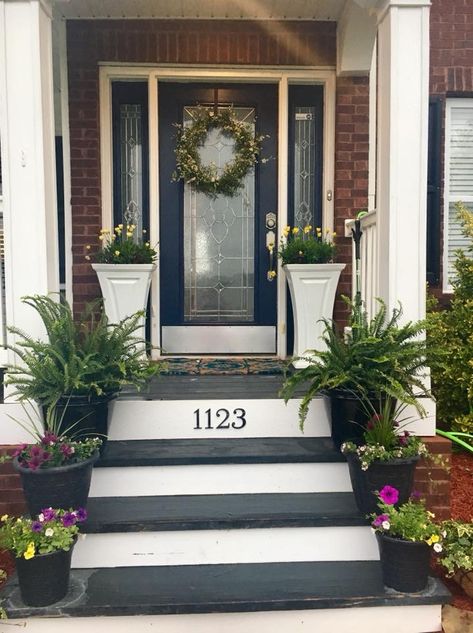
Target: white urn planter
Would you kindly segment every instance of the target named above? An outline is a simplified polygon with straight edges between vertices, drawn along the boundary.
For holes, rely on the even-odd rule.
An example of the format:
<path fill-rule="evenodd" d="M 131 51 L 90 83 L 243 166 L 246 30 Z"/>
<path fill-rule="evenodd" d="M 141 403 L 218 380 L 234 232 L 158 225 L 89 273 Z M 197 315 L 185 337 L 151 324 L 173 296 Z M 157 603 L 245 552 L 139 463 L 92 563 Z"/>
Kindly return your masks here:
<path fill-rule="evenodd" d="M 332 319 L 336 291 L 341 271 L 345 268 L 345 264 L 328 264 L 286 264 L 283 268 L 286 275 L 290 291 L 292 303 L 294 324 L 294 349 L 293 353 L 295 357 L 307 357 L 294 360 L 292 364 L 296 369 L 308 367 L 310 355 L 309 350 L 323 351 L 325 345 L 321 337 L 325 328 L 325 324 L 321 319 Z"/>
<path fill-rule="evenodd" d="M 110 323 L 117 323 L 127 317 L 131 316 L 137 312 L 146 310 L 152 274 L 156 268 L 156 264 L 110 264 L 96 263 L 91 265 L 96 272 L 100 285 L 104 302 L 105 311 Z M 137 338 L 145 339 L 145 317 L 143 317 L 135 334 Z"/>

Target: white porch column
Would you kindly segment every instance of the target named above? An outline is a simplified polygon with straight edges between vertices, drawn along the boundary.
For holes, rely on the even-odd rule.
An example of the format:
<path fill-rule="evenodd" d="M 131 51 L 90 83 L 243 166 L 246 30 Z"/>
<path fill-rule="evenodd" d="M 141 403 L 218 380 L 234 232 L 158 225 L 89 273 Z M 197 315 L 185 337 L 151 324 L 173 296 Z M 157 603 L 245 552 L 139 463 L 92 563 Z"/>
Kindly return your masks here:
<path fill-rule="evenodd" d="M 426 261 L 426 217 L 428 126 L 429 36 L 429 0 L 389 0 L 379 15 L 378 28 L 378 78 L 377 197 L 379 253 L 379 293 L 391 309 L 398 301 L 402 303 L 405 319 L 416 320 L 425 317 Z"/>
<path fill-rule="evenodd" d="M 429 0 L 387 0 L 378 14 L 378 66 L 377 179 L 378 251 L 379 255 L 378 292 L 391 309 L 401 302 L 405 320 L 417 320 L 425 317 L 426 284 L 426 215 L 427 193 L 428 112 L 429 54 Z M 435 425 L 435 406 L 432 401 L 422 402 L 428 411 L 428 418 L 420 423 L 419 432 L 433 434 Z"/>
<path fill-rule="evenodd" d="M 2 149 L 6 267 L 7 323 L 23 328 L 36 337 L 41 334 L 40 324 L 33 311 L 20 303 L 21 297 L 28 294 L 42 294 L 59 290 L 54 121 L 51 27 L 51 6 L 46 0 L 0 0 L 0 133 Z"/>

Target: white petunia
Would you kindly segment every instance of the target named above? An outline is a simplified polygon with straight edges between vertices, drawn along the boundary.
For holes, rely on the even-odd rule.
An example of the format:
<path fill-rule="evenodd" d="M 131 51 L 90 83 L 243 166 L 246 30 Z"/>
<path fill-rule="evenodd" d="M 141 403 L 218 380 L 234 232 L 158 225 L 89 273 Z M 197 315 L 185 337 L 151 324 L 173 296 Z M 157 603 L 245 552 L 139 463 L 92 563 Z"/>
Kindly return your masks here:
<path fill-rule="evenodd" d="M 44 514 L 42 513 L 41 512 L 38 516 L 38 520 L 41 522 L 44 522 Z"/>
<path fill-rule="evenodd" d="M 389 530 L 390 528 L 390 522 L 386 520 L 382 522 L 382 528 L 386 530 Z"/>
<path fill-rule="evenodd" d="M 439 543 L 435 543 L 433 546 L 434 551 L 437 553 L 443 552 L 442 551 L 443 549 L 441 544 Z"/>
<path fill-rule="evenodd" d="M 54 534 L 54 530 L 51 528 L 47 528 L 45 531 L 45 536 L 48 537 L 52 537 Z"/>

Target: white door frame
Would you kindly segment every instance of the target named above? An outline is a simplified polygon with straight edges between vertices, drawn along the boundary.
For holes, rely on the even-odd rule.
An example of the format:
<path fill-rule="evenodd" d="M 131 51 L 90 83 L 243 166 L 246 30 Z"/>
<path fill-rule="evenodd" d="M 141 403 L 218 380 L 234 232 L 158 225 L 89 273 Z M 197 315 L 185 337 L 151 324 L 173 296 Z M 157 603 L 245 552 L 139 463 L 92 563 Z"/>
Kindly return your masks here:
<path fill-rule="evenodd" d="M 240 83 L 275 83 L 279 86 L 278 128 L 278 242 L 283 228 L 287 223 L 288 174 L 287 169 L 289 153 L 288 140 L 288 88 L 290 84 L 316 84 L 324 86 L 323 159 L 322 207 L 323 226 L 333 231 L 334 219 L 335 120 L 335 97 L 336 77 L 335 68 L 308 67 L 301 69 L 268 67 L 264 69 L 230 66 L 226 67 L 186 66 L 165 66 L 161 67 L 101 64 L 99 70 L 101 183 L 102 201 L 102 228 L 112 228 L 113 218 L 113 185 L 111 93 L 111 82 L 119 80 L 147 80 L 149 89 L 149 163 L 150 243 L 159 243 L 160 232 L 159 221 L 159 160 L 158 115 L 159 81 L 210 81 L 215 80 Z M 286 280 L 278 262 L 277 289 L 277 357 L 286 358 Z M 151 343 L 154 348 L 153 357 L 158 358 L 160 345 L 159 264 L 158 269 L 154 274 L 151 293 Z"/>

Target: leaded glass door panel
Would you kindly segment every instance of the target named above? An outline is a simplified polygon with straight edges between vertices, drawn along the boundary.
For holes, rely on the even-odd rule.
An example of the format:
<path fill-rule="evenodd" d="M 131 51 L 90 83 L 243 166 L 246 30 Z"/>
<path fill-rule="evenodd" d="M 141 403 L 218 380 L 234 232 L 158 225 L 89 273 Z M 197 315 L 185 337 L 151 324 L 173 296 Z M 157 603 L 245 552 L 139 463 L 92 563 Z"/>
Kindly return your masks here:
<path fill-rule="evenodd" d="M 277 89 L 273 85 L 244 87 L 173 84 L 163 84 L 159 90 L 160 149 L 161 303 L 162 345 L 166 353 L 276 353 L 276 283 L 268 280 L 269 255 L 266 246 L 265 214 L 277 210 L 277 127 Z M 173 123 L 192 124 L 199 104 L 219 109 L 232 106 L 237 117 L 246 123 L 256 132 L 268 135 L 262 153 L 272 159 L 268 163 L 260 164 L 246 176 L 238 193 L 232 197 L 220 195 L 213 199 L 199 192 L 191 185 L 172 182 L 172 173 L 175 167 L 175 130 Z M 234 141 L 215 129 L 210 132 L 199 152 L 203 164 L 214 163 L 219 170 L 234 157 Z"/>

